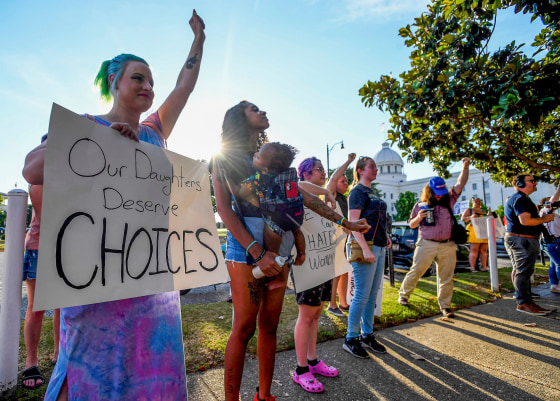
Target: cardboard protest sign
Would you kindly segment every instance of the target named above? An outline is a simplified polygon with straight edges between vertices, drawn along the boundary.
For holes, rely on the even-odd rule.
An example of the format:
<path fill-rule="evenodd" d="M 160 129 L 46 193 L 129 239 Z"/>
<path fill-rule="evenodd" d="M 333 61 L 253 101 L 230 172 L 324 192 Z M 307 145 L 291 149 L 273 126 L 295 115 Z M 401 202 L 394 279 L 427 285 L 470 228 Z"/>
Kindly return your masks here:
<path fill-rule="evenodd" d="M 45 163 L 45 173 L 37 280 L 34 307 L 39 310 L 103 302 L 219 283 L 228 281 L 211 204 L 208 165 L 144 142 L 135 142 L 120 135 L 117 131 L 96 123 L 54 104 L 51 115 Z"/>
<path fill-rule="evenodd" d="M 475 231 L 476 237 L 479 239 L 488 239 L 488 234 L 487 223 L 489 218 L 493 218 L 495 223 L 495 227 L 496 237 L 501 237 L 505 236 L 505 230 L 504 226 L 500 217 L 493 217 L 489 216 L 487 217 L 479 217 L 471 219 L 471 224 Z"/>
<path fill-rule="evenodd" d="M 465 210 L 469 207 L 469 201 L 459 201 L 455 203 L 453 209 L 453 214 L 456 215 L 462 215 Z"/>
<path fill-rule="evenodd" d="M 498 217 L 494 218 L 495 222 L 495 227 L 496 237 L 504 237 L 506 232 L 503 224 L 502 219 L 499 215 Z"/>
<path fill-rule="evenodd" d="M 304 210 L 304 220 L 301 230 L 305 236 L 306 246 L 306 259 L 303 265 L 292 267 L 294 282 L 294 286 L 297 293 L 321 284 L 335 277 L 345 273 L 351 271 L 351 266 L 347 261 L 344 253 L 344 249 L 347 236 L 341 227 L 327 219 L 322 217 L 305 207 Z M 341 213 L 338 205 L 336 210 Z"/>
<path fill-rule="evenodd" d="M 488 239 L 487 222 L 487 218 L 485 217 L 475 217 L 473 216 L 470 221 L 471 225 L 475 232 L 477 239 Z"/>

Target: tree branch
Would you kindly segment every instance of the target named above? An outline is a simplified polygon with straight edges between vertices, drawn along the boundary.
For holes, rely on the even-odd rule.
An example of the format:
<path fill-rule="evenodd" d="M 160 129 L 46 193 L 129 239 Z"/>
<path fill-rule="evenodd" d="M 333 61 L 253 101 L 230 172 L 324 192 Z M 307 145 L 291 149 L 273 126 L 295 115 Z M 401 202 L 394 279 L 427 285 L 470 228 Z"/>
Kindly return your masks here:
<path fill-rule="evenodd" d="M 553 171 L 560 172 L 560 167 L 558 167 L 548 164 L 539 163 L 535 161 L 524 155 L 515 149 L 511 143 L 508 137 L 500 133 L 501 132 L 497 129 L 492 130 L 496 133 L 499 138 L 503 140 L 507 147 L 512 153 L 514 155 L 526 163 L 530 166 L 539 169 L 548 169 Z"/>

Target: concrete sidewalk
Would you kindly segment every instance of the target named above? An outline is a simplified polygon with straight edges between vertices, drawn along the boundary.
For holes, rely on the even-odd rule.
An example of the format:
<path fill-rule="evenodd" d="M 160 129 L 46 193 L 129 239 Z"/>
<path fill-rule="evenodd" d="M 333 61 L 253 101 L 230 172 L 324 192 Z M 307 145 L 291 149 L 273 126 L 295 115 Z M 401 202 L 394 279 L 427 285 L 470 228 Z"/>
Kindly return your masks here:
<path fill-rule="evenodd" d="M 291 376 L 296 364 L 295 350 L 277 354 L 272 392 L 279 400 L 320 400 L 324 401 L 385 400 L 471 400 L 506 400 L 511 401 L 534 400 L 560 400 L 560 313 L 556 312 L 546 317 L 537 317 L 517 312 L 513 298 L 505 298 L 497 301 L 458 311 L 455 319 L 442 320 L 440 316 L 379 331 L 376 336 L 389 349 L 385 355 L 371 355 L 371 359 L 359 359 L 342 350 L 343 339 L 318 344 L 318 357 L 339 368 L 339 378 L 320 378 L 326 390 L 320 394 L 310 394 L 294 383 Z M 188 375 L 189 401 L 224 400 L 223 368 Z M 248 357 L 245 365 L 241 395 L 241 400 L 253 400 L 258 380 L 258 364 L 256 358 Z M 546 284 L 533 289 L 543 297 L 537 303 L 546 308 L 560 308 L 560 294 L 550 293 Z M 426 359 L 414 359 L 413 354 Z"/>

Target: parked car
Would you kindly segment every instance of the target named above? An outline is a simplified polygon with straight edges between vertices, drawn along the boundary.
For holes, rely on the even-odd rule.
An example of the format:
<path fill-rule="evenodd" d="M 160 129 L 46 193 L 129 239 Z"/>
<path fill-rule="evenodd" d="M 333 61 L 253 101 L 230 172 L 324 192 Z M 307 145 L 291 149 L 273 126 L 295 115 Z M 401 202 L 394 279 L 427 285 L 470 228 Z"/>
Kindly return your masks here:
<path fill-rule="evenodd" d="M 407 221 L 401 221 L 399 222 L 393 222 L 391 240 L 392 238 L 392 246 L 394 267 L 395 271 L 408 272 L 411 266 L 416 242 L 418 238 L 418 228 L 414 229 L 410 227 Z M 457 259 L 455 271 L 470 271 L 469 258 L 470 247 L 469 244 L 461 244 L 456 246 L 457 250 Z M 436 265 L 434 261 L 431 266 L 427 271 L 424 276 L 425 277 L 436 274 Z"/>

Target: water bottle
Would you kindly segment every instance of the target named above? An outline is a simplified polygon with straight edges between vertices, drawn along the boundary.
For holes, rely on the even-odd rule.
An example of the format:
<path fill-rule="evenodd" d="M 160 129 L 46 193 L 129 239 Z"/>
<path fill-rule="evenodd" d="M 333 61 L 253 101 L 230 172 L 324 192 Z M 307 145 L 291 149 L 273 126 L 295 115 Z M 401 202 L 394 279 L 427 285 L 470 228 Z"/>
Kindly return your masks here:
<path fill-rule="evenodd" d="M 260 267 L 256 266 L 252 269 L 252 273 L 255 279 L 260 279 L 266 276 L 264 274 L 261 270 Z M 281 267 L 287 262 L 288 258 L 288 257 L 277 256 L 275 259 L 276 263 Z"/>

